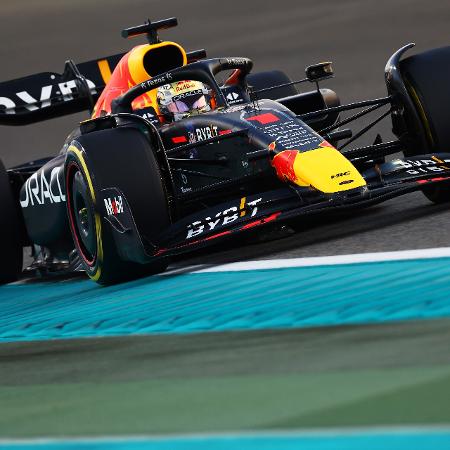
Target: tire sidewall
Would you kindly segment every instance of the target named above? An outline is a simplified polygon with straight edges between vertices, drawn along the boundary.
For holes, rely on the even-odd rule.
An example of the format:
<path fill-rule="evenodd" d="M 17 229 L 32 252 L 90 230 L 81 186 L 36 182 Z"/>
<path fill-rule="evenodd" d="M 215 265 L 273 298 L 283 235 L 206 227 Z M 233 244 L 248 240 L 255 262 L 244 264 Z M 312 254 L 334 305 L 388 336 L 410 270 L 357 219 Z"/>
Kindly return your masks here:
<path fill-rule="evenodd" d="M 84 151 L 80 149 L 76 142 L 72 142 L 67 151 L 65 166 L 65 177 L 67 202 L 66 203 L 70 229 L 74 243 L 84 269 L 89 277 L 95 281 L 101 282 L 102 266 L 104 260 L 102 234 L 102 221 L 97 202 L 97 197 L 93 179 L 89 171 L 86 157 Z M 90 206 L 94 219 L 94 224 L 96 240 L 96 250 L 93 259 L 86 255 L 79 234 L 77 230 L 73 207 L 73 203 L 72 180 L 77 170 L 82 174 L 84 181 L 87 186 L 90 199 Z"/>
<path fill-rule="evenodd" d="M 12 192 L 8 174 L 2 162 L 0 160 L 0 200 L 2 207 L 0 222 L 0 233 L 3 238 L 1 243 L 2 249 L 2 257 L 0 265 L 0 284 L 16 281 L 21 273 L 23 260 L 23 250 L 21 241 L 19 235 L 19 231 L 21 228 L 19 217 L 20 211 L 20 207 Z"/>

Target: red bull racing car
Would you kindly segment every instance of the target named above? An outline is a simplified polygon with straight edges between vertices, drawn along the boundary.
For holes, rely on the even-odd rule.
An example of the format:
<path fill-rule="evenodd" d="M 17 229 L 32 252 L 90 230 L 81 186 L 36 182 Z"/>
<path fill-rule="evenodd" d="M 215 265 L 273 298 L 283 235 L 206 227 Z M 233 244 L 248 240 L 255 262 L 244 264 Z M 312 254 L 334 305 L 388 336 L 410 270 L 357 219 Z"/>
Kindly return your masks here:
<path fill-rule="evenodd" d="M 164 270 L 171 255 L 189 251 L 262 226 L 314 214 L 368 206 L 419 189 L 434 202 L 450 201 L 450 128 L 447 123 L 450 100 L 450 46 L 404 57 L 413 44 L 406 45 L 391 56 L 385 68 L 387 97 L 341 105 L 335 91 L 319 88 L 319 82 L 333 76 L 331 62 L 308 66 L 303 80 L 291 81 L 282 71 L 252 72 L 252 60 L 242 57 L 207 58 L 204 50 L 188 52 L 177 43 L 159 40 L 158 30 L 175 26 L 178 22 L 173 18 L 124 29 L 124 37 L 143 35 L 149 41 L 125 53 L 78 64 L 67 60 L 64 73 L 43 73 L 0 83 L 0 124 L 21 125 L 86 110 L 91 116 L 75 128 L 56 157 L 33 161 L 7 170 L 0 164 L 1 234 L 1 283 L 16 280 L 21 274 L 23 247 L 31 246 L 34 258 L 32 268 L 42 271 L 61 272 L 83 268 L 91 279 L 105 285 Z M 391 118 L 396 139 L 384 143 L 378 136 L 373 145 L 358 147 L 353 142 L 386 117 Z M 345 127 L 357 119 L 378 110 L 378 117 L 358 131 Z M 401 151 L 404 157 L 386 162 L 384 157 Z M 299 92 L 297 85 L 313 86 Z M 344 119 L 340 114 L 346 110 L 352 112 Z"/>

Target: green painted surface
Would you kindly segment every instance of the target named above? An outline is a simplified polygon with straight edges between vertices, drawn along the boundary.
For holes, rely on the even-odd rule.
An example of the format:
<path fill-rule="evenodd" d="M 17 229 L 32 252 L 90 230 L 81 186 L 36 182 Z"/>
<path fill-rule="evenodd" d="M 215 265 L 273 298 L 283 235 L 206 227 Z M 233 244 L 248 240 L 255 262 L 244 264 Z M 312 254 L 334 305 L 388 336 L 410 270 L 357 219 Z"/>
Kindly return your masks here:
<path fill-rule="evenodd" d="M 112 435 L 237 431 L 368 425 L 450 424 L 450 319 L 442 319 L 377 325 L 262 331 L 161 336 L 144 336 L 12 343 L 0 345 L 0 437 Z"/>
<path fill-rule="evenodd" d="M 0 436 L 19 437 L 46 435 L 60 436 L 151 433 L 168 433 L 299 427 L 420 423 L 450 423 L 450 403 L 447 396 L 450 391 L 450 364 L 438 367 L 353 371 L 312 374 L 308 373 L 284 375 L 253 375 L 181 379 L 166 379 L 116 383 L 80 383 L 0 387 Z"/>

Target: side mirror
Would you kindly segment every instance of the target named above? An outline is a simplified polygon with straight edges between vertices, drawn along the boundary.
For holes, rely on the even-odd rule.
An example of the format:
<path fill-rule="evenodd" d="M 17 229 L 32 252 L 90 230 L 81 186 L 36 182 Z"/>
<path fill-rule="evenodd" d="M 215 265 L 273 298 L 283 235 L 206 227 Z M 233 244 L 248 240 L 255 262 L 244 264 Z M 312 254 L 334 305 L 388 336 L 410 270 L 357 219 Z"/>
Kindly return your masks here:
<path fill-rule="evenodd" d="M 311 82 L 316 82 L 325 79 L 330 78 L 334 76 L 334 74 L 332 66 L 332 62 L 324 62 L 316 64 L 306 67 L 305 71 L 307 79 Z"/>

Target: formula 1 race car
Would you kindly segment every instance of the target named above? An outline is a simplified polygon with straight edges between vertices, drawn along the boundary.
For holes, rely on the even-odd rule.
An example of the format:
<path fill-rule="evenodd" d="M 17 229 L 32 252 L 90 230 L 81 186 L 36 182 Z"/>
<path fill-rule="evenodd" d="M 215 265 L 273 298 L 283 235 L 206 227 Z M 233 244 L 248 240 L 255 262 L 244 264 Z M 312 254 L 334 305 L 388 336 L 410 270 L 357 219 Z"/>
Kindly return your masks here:
<path fill-rule="evenodd" d="M 318 82 L 333 76 L 331 62 L 308 66 L 305 78 L 293 82 L 281 71 L 251 73 L 252 60 L 242 57 L 207 58 L 204 49 L 188 53 L 177 43 L 159 40 L 158 30 L 177 25 L 177 19 L 173 18 L 125 29 L 124 37 L 144 35 L 149 42 L 128 52 L 76 65 L 73 61 L 66 62 L 64 74 L 44 73 L 0 83 L 0 124 L 22 125 L 89 109 L 92 117 L 76 126 L 57 156 L 6 169 L 0 165 L 1 239 L 2 254 L 0 281 L 4 283 L 17 279 L 21 273 L 23 247 L 32 246 L 34 258 L 33 269 L 58 273 L 82 268 L 95 282 L 109 284 L 165 270 L 169 257 L 277 221 L 297 220 L 305 215 L 367 206 L 420 189 L 433 202 L 450 201 L 450 128 L 446 122 L 450 97 L 450 47 L 433 50 L 400 59 L 414 44 L 405 45 L 390 58 L 385 68 L 387 97 L 341 105 L 335 92 L 320 88 Z M 203 114 L 190 114 L 178 121 L 165 120 L 155 99 L 158 89 L 191 80 L 203 83 L 212 91 L 213 107 Z M 391 116 L 396 141 L 383 142 L 379 137 L 369 146 L 348 148 L 354 141 L 387 116 Z M 384 106 L 386 111 L 355 133 L 343 126 Z M 385 162 L 384 157 L 402 151 L 405 158 Z M 311 83 L 314 89 L 299 93 L 295 85 Z M 343 120 L 340 116 L 341 111 L 359 110 Z M 219 72 L 232 72 L 219 82 Z"/>

